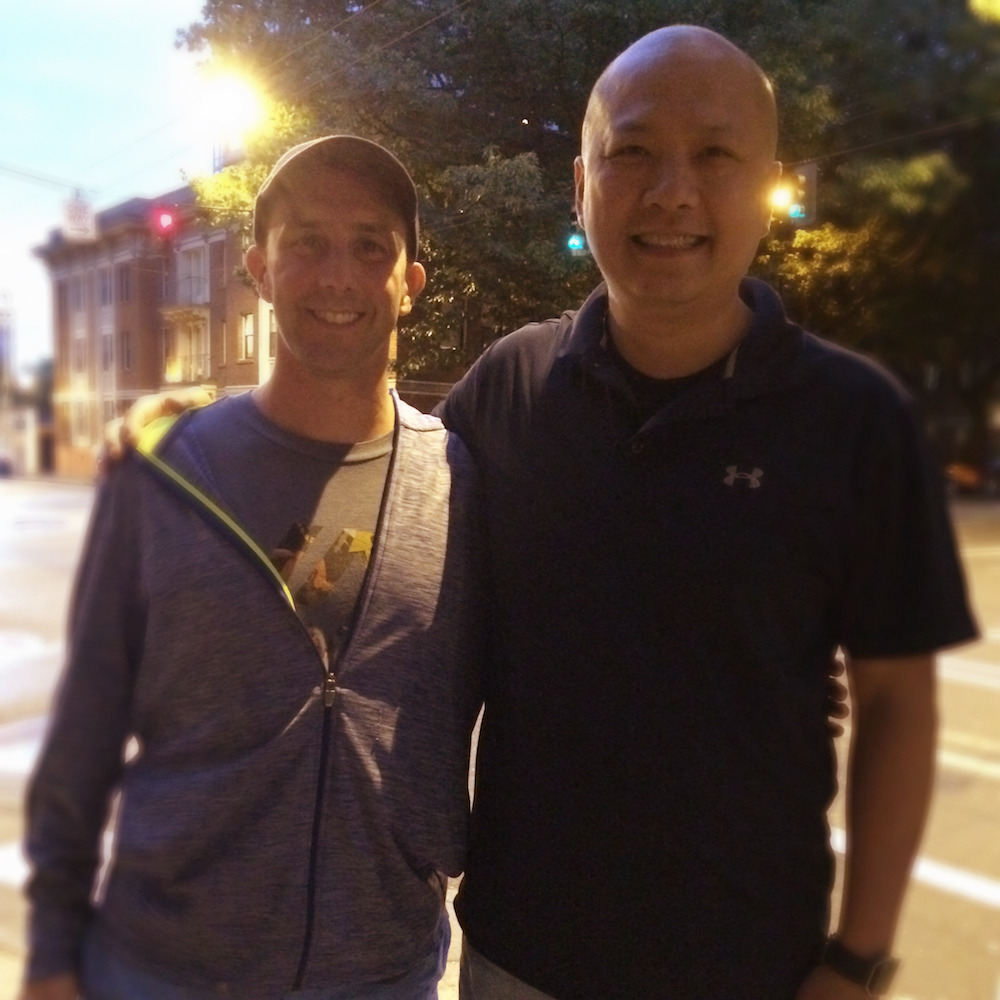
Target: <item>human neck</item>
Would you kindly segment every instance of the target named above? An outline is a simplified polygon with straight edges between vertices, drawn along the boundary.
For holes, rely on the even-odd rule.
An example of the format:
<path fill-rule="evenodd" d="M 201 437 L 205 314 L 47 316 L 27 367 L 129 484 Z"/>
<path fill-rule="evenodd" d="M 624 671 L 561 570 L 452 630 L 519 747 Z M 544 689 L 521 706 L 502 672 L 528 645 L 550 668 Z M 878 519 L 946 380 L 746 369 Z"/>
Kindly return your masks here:
<path fill-rule="evenodd" d="M 713 309 L 702 303 L 663 308 L 649 307 L 636 309 L 617 301 L 613 293 L 609 295 L 608 330 L 616 349 L 629 365 L 642 374 L 659 379 L 680 378 L 703 370 L 730 353 L 746 334 L 752 319 L 752 310 L 738 297 Z"/>
<path fill-rule="evenodd" d="M 269 420 L 286 430 L 303 437 L 319 441 L 349 444 L 376 439 L 392 431 L 395 423 L 395 408 L 389 393 L 387 372 L 366 382 L 357 378 L 333 379 L 318 379 L 305 374 L 283 372 L 278 363 L 270 378 L 253 392 L 253 402 Z"/>

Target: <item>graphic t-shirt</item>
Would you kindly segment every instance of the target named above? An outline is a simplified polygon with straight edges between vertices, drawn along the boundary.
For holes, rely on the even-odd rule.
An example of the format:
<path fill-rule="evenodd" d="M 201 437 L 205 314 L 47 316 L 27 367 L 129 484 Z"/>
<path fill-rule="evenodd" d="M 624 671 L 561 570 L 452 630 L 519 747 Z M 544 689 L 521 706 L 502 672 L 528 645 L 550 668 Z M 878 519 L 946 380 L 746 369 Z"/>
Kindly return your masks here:
<path fill-rule="evenodd" d="M 199 414 L 194 427 L 223 504 L 270 557 L 290 588 L 298 613 L 328 669 L 349 627 L 368 566 L 392 450 L 392 434 L 353 445 L 332 444 L 299 437 L 281 429 L 261 414 L 248 393 L 222 400 Z M 225 428 L 225 433 L 215 433 L 215 425 Z"/>

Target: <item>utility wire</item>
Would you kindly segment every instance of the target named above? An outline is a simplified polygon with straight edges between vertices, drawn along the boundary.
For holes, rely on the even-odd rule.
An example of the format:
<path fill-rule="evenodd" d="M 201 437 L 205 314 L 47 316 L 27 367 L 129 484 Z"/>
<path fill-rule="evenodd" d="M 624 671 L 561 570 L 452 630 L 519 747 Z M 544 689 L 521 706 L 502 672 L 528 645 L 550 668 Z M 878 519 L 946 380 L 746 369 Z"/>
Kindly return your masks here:
<path fill-rule="evenodd" d="M 1000 119 L 1000 111 L 996 111 L 939 125 L 909 133 L 905 133 L 853 147 L 837 150 L 830 153 L 805 159 L 789 165 L 796 166 L 806 162 L 822 162 L 907 140 L 935 135 L 943 135 L 963 130 L 993 119 Z"/>
<path fill-rule="evenodd" d="M 0 172 L 25 179 L 30 181 L 60 188 L 68 188 L 80 192 L 89 191 L 93 193 L 94 189 L 86 188 L 78 183 L 60 179 L 34 171 L 24 169 L 6 164 L 0 164 Z"/>

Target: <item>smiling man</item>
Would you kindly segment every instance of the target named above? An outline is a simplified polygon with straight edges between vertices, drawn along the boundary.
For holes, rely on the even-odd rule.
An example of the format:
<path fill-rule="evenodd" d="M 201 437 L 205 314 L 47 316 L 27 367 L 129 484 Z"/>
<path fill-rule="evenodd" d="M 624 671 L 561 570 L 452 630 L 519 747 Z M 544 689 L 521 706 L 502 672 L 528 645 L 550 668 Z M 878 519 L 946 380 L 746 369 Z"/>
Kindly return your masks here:
<path fill-rule="evenodd" d="M 262 297 L 274 305 L 279 336 L 273 375 L 256 391 L 190 412 L 171 426 L 154 426 L 103 482 L 78 579 L 66 669 L 29 799 L 27 851 L 33 866 L 26 1000 L 204 1000 L 222 996 L 254 1000 L 427 1000 L 436 996 L 447 953 L 446 877 L 462 871 L 468 823 L 468 751 L 478 703 L 476 618 L 480 610 L 474 477 L 467 452 L 434 418 L 418 413 L 391 394 L 387 382 L 391 335 L 422 289 L 416 191 L 403 166 L 381 146 L 352 136 L 331 136 L 294 148 L 279 161 L 257 196 L 253 245 L 245 260 Z M 106 881 L 96 894 L 100 836 L 119 791 L 115 846 Z"/>
<path fill-rule="evenodd" d="M 591 93 L 576 170 L 577 210 L 604 281 L 577 312 L 514 332 L 488 349 L 444 403 L 442 417 L 469 445 L 484 481 L 498 659 L 489 681 L 479 745 L 470 857 L 456 906 L 465 934 L 462 987 L 464 1000 L 858 1000 L 887 990 L 894 930 L 930 794 L 935 738 L 934 651 L 975 635 L 939 482 L 911 400 L 883 370 L 789 323 L 772 288 L 745 275 L 769 222 L 769 192 L 778 175 L 775 101 L 768 79 L 748 56 L 711 30 L 677 25 L 648 34 L 608 66 Z M 854 702 L 845 889 L 836 938 L 827 940 L 833 867 L 826 816 L 836 771 L 823 702 L 829 658 L 838 645 L 846 649 Z"/>

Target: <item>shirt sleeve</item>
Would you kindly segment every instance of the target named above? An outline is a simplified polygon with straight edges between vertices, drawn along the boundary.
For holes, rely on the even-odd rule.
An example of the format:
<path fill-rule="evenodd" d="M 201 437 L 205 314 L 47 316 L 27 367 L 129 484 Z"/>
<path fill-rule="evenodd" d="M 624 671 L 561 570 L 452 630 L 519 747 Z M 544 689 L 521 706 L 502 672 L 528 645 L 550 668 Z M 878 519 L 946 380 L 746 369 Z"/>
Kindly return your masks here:
<path fill-rule="evenodd" d="M 926 653 L 974 639 L 977 635 L 945 497 L 941 473 L 933 459 L 917 410 L 910 400 L 887 394 L 872 409 L 866 424 L 866 437 L 857 447 L 852 486 L 853 505 L 849 554 L 848 586 L 842 600 L 841 642 L 854 658 L 904 656 Z"/>
<path fill-rule="evenodd" d="M 101 841 L 114 791 L 121 776 L 124 746 L 129 729 L 133 668 L 140 655 L 144 622 L 137 567 L 139 559 L 135 526 L 140 516 L 134 493 L 136 469 L 129 460 L 123 468 L 114 469 L 99 491 L 76 577 L 68 631 L 67 662 L 53 701 L 46 737 L 27 794 L 25 852 L 32 869 L 26 891 L 29 902 L 27 979 L 31 980 L 77 970 L 82 939 L 92 912 L 92 898 L 100 857 Z"/>

